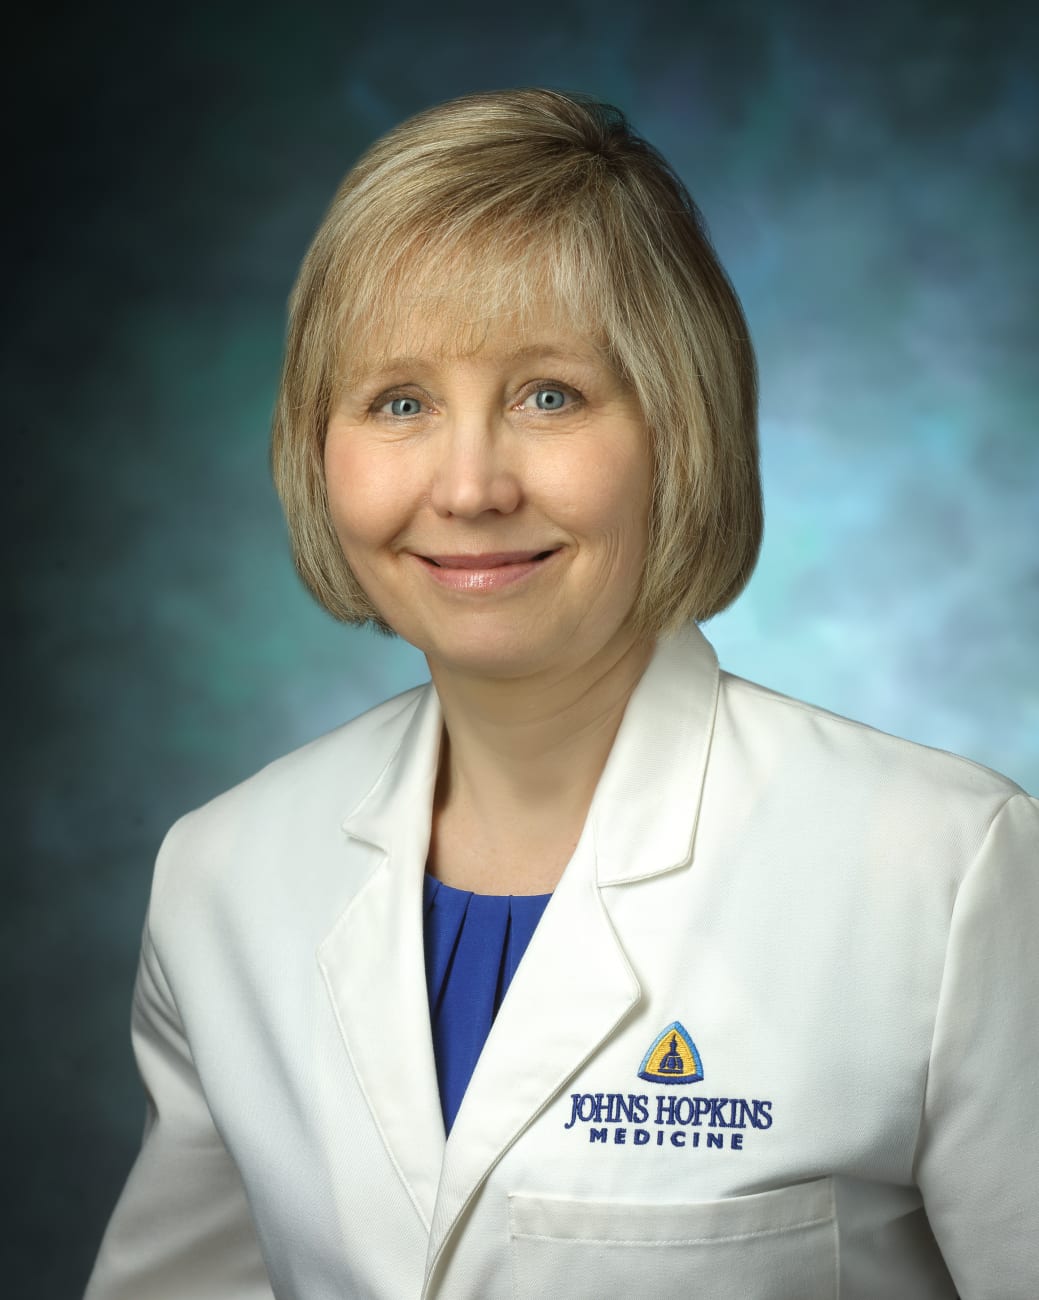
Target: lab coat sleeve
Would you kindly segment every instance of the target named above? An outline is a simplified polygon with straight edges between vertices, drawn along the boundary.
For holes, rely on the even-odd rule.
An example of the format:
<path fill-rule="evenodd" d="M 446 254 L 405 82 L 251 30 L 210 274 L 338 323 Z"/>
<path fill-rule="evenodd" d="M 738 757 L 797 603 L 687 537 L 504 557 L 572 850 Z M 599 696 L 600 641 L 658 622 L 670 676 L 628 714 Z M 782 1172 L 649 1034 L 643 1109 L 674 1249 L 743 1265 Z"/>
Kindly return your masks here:
<path fill-rule="evenodd" d="M 148 1100 L 143 1144 L 109 1224 L 86 1293 L 85 1300 L 265 1300 L 273 1297 L 239 1173 L 213 1124 L 177 1011 L 146 925 L 133 1001 L 132 1034 L 135 1055 Z"/>
<path fill-rule="evenodd" d="M 917 1177 L 932 1230 L 963 1300 L 1034 1300 L 1039 1294 L 1039 1044 L 1039 802 L 1019 793 L 1002 805 L 957 893 L 937 1011 L 917 1156 Z"/>

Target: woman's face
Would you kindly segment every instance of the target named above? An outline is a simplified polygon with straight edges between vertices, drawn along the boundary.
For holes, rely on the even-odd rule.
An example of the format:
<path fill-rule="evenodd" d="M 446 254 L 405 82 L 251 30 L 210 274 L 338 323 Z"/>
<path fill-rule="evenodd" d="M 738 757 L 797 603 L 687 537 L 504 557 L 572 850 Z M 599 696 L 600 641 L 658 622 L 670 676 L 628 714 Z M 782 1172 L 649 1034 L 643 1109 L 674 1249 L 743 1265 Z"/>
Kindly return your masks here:
<path fill-rule="evenodd" d="M 632 639 L 625 622 L 635 601 L 646 552 L 651 479 L 648 437 L 637 400 L 588 339 L 557 323 L 548 311 L 521 330 L 509 321 L 497 321 L 464 356 L 439 348 L 436 321 L 423 321 L 389 339 L 388 362 L 356 365 L 328 426 L 324 462 L 332 521 L 350 568 L 388 625 L 429 656 L 431 667 L 496 678 L 571 672 Z"/>

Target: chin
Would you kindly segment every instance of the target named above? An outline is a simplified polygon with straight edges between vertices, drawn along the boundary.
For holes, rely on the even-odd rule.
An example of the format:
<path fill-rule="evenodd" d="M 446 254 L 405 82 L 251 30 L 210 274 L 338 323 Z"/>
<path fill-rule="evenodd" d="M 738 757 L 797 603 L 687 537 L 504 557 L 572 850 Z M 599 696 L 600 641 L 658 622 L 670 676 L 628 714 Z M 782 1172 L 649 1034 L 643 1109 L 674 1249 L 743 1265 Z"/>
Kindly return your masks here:
<path fill-rule="evenodd" d="M 425 654 L 432 668 L 440 667 L 448 671 L 466 673 L 499 680 L 519 678 L 562 666 L 565 656 L 562 647 L 543 635 L 519 635 L 513 630 L 502 629 L 494 632 L 485 629 L 470 636 L 456 635 L 433 638 L 425 637 L 420 645 L 418 640 L 411 642 Z"/>

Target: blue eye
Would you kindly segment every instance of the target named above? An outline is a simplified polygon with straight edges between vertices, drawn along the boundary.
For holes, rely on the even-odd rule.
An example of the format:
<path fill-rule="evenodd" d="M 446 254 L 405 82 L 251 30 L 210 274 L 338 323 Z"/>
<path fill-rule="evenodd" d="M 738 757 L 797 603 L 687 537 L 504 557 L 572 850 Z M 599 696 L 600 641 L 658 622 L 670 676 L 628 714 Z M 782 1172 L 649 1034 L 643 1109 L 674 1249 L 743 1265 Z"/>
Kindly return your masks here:
<path fill-rule="evenodd" d="M 421 403 L 419 399 L 409 396 L 392 398 L 387 404 L 390 408 L 390 412 L 393 416 L 400 417 L 414 416 L 421 411 Z"/>
<path fill-rule="evenodd" d="M 553 411 L 562 408 L 566 400 L 566 394 L 562 389 L 546 387 L 537 390 L 534 395 L 538 409 L 548 411 Z"/>

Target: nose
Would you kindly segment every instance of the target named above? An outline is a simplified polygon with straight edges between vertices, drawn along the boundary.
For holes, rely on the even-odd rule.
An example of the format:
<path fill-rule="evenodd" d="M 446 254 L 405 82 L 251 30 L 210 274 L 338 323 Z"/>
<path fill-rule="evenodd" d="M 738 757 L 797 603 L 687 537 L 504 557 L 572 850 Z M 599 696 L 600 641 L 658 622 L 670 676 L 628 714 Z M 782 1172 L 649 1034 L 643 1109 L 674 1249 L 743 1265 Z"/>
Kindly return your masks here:
<path fill-rule="evenodd" d="M 439 516 L 474 518 L 490 510 L 505 514 L 512 513 L 519 506 L 522 495 L 519 475 L 504 441 L 509 435 L 486 420 L 457 421 L 443 430 L 438 442 L 431 497 L 433 508 Z"/>

